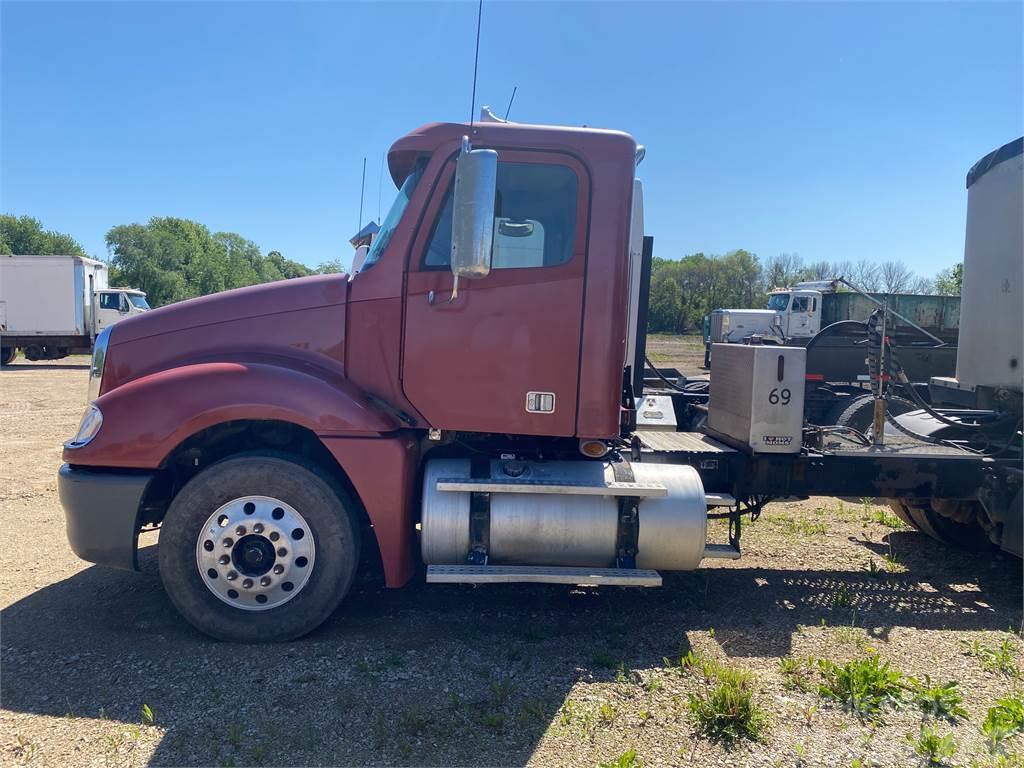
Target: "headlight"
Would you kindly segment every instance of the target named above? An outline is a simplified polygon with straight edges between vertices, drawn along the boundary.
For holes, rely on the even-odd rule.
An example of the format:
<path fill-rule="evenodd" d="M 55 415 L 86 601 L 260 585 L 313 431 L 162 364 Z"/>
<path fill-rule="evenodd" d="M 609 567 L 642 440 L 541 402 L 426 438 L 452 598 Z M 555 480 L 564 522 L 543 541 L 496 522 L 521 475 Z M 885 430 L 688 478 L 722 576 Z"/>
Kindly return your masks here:
<path fill-rule="evenodd" d="M 76 435 L 70 440 L 65 443 L 65 448 L 74 449 L 82 447 L 89 443 L 98 433 L 102 425 L 103 419 L 101 411 L 94 405 L 90 405 L 83 416 Z"/>
<path fill-rule="evenodd" d="M 94 344 L 90 369 L 88 389 L 88 401 L 91 402 L 99 396 L 111 327 L 107 327 L 97 337 Z"/>

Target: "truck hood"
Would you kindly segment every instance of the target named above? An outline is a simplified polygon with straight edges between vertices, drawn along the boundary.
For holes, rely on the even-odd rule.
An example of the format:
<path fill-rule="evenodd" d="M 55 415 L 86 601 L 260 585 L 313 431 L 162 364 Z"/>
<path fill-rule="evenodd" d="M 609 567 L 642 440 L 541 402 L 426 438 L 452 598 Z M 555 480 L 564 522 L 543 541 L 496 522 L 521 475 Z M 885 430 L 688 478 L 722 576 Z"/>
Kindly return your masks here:
<path fill-rule="evenodd" d="M 222 323 L 346 303 L 348 291 L 348 276 L 342 273 L 284 280 L 232 290 L 167 305 L 123 320 L 113 328 L 111 343 L 119 345 L 154 336 Z"/>

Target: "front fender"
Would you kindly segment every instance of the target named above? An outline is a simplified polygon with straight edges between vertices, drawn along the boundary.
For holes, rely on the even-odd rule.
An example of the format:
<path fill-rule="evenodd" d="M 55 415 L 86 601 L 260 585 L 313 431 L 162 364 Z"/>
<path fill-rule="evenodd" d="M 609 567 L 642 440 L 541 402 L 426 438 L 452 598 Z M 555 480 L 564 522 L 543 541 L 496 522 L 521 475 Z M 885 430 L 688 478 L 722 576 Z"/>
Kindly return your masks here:
<path fill-rule="evenodd" d="M 149 469 L 157 468 L 176 446 L 193 434 L 220 423 L 242 420 L 271 420 L 289 422 L 306 428 L 323 437 L 369 437 L 392 431 L 400 426 L 391 415 L 375 405 L 344 377 L 316 369 L 262 363 L 218 362 L 182 366 L 138 378 L 101 396 L 95 403 L 103 414 L 103 425 L 94 439 L 82 448 L 64 448 L 63 460 L 73 465 Z"/>

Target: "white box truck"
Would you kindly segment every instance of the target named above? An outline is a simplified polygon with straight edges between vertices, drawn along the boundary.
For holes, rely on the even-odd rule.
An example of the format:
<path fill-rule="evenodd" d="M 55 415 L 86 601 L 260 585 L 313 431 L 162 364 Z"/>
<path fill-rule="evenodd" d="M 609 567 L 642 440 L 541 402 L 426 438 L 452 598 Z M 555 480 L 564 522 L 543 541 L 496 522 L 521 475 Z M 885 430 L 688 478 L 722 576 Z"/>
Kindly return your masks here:
<path fill-rule="evenodd" d="M 89 354 L 95 338 L 103 329 L 126 317 L 149 310 L 144 293 L 134 289 L 108 287 L 108 265 L 96 260 L 72 255 L 1 255 L 0 260 L 0 364 L 10 364 L 20 350 L 28 360 L 59 359 L 71 354 Z"/>

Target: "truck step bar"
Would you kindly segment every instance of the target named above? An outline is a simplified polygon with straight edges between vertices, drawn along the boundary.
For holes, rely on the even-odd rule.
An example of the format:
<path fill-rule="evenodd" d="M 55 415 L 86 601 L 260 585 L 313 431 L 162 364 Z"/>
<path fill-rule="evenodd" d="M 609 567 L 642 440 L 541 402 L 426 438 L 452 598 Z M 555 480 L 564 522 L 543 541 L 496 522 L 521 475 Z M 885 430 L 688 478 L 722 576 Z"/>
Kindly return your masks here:
<path fill-rule="evenodd" d="M 709 559 L 728 559 L 733 560 L 740 559 L 741 555 L 741 551 L 729 544 L 705 544 L 704 553 L 704 558 Z"/>
<path fill-rule="evenodd" d="M 705 500 L 707 507 L 718 507 L 723 506 L 728 507 L 732 507 L 736 505 L 736 501 L 735 497 L 729 494 L 721 493 L 705 493 Z"/>
<path fill-rule="evenodd" d="M 612 482 L 600 485 L 568 482 L 547 482 L 542 480 L 524 479 L 504 479 L 500 480 L 465 478 L 439 478 L 436 483 L 437 491 L 458 492 L 519 493 L 645 497 L 664 497 L 668 495 L 667 489 L 664 485 L 652 483 L 625 482 Z"/>
<path fill-rule="evenodd" d="M 428 565 L 426 581 L 430 583 L 544 583 L 574 585 L 591 585 L 657 587 L 662 586 L 662 577 L 658 571 L 639 569 L 534 566 Z"/>

